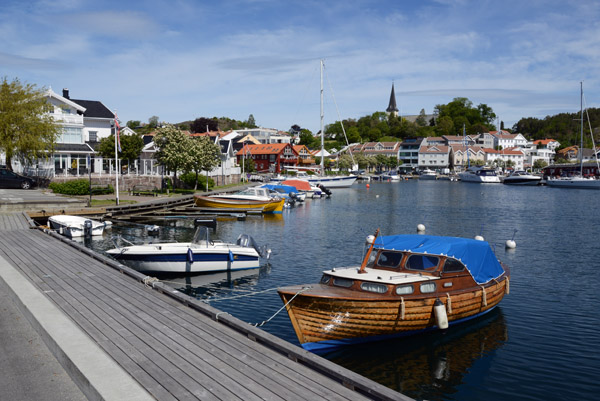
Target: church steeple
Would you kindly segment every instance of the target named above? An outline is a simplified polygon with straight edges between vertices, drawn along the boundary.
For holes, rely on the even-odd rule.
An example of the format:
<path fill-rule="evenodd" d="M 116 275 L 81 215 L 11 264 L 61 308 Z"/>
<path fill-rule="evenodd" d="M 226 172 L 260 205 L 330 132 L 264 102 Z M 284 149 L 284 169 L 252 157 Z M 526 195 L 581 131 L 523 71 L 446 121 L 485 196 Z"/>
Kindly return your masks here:
<path fill-rule="evenodd" d="M 398 116 L 398 109 L 396 103 L 395 93 L 394 88 L 394 83 L 392 83 L 392 86 L 390 98 L 388 107 L 386 110 L 387 113 L 392 115 L 394 116 Z"/>

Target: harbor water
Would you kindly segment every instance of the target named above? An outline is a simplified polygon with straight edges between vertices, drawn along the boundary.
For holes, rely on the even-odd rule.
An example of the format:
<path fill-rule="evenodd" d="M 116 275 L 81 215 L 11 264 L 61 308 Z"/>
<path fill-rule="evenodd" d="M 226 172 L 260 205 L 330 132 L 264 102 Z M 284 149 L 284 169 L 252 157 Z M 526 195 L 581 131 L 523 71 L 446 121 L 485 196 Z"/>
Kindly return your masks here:
<path fill-rule="evenodd" d="M 168 284 L 252 324 L 269 320 L 283 305 L 275 289 L 280 286 L 318 282 L 324 269 L 361 264 L 365 238 L 380 228 L 383 235 L 415 233 L 418 224 L 425 224 L 427 234 L 468 237 L 481 235 L 491 244 L 500 260 L 511 268 L 510 292 L 492 313 L 441 332 L 339 349 L 323 356 L 347 368 L 416 399 L 435 400 L 539 400 L 596 399 L 599 390 L 600 364 L 600 245 L 598 240 L 600 223 L 599 192 L 588 190 L 508 186 L 500 184 L 473 184 L 457 182 L 408 180 L 400 182 L 359 183 L 350 188 L 334 190 L 331 198 L 311 200 L 273 216 L 249 216 L 244 222 L 233 219 L 219 220 L 213 238 L 233 243 L 241 233 L 250 234 L 260 244 L 268 244 L 273 251 L 270 261 L 257 270 L 179 278 L 165 278 Z M 111 232 L 134 242 L 189 241 L 194 233 L 193 224 L 180 221 L 162 222 L 159 237 L 150 237 L 141 225 L 115 225 Z M 291 343 L 299 344 L 284 309 L 261 328 Z M 91 241 L 90 246 L 99 251 L 114 247 L 108 232 L 102 239 Z M 511 250 L 505 249 L 505 241 L 513 238 L 517 246 Z"/>

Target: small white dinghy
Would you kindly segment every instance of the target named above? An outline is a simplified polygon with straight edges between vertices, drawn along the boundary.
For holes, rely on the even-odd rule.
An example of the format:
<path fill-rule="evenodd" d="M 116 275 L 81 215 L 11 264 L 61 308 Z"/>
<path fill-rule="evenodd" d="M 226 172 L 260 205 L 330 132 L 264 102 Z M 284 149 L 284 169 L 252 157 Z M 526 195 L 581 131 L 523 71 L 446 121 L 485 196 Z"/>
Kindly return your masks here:
<path fill-rule="evenodd" d="M 146 273 L 192 274 L 251 269 L 260 268 L 259 257 L 268 259 L 271 251 L 265 247 L 259 247 L 249 235 L 241 234 L 235 244 L 210 240 L 207 227 L 198 227 L 192 242 L 154 243 L 119 247 L 105 251 L 120 262 L 138 271 Z"/>
<path fill-rule="evenodd" d="M 48 218 L 48 224 L 52 229 L 56 230 L 61 234 L 69 238 L 93 236 L 101 236 L 108 222 L 101 222 L 80 216 L 66 215 L 56 215 Z"/>

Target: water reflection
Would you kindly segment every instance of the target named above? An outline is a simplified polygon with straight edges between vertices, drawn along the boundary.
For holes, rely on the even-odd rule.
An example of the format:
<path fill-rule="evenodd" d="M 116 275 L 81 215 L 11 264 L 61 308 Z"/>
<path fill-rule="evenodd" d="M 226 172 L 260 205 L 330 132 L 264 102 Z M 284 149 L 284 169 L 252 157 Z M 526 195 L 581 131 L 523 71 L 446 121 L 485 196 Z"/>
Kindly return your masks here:
<path fill-rule="evenodd" d="M 197 299 L 206 300 L 216 297 L 223 297 L 231 294 L 235 291 L 236 295 L 245 289 L 250 290 L 256 286 L 261 275 L 266 275 L 270 270 L 270 265 L 266 264 L 256 269 L 230 271 L 207 274 L 182 276 L 178 277 L 168 276 L 158 277 L 162 281 L 173 288 L 193 297 Z"/>
<path fill-rule="evenodd" d="M 414 398 L 421 399 L 444 399 L 449 394 L 456 392 L 456 388 L 462 383 L 465 376 L 477 361 L 493 357 L 493 352 L 503 346 L 508 340 L 507 327 L 501 309 L 497 309 L 479 319 L 456 326 L 444 332 L 436 332 L 417 337 L 412 337 L 353 347 L 350 353 L 348 349 L 324 354 L 327 359 Z"/>

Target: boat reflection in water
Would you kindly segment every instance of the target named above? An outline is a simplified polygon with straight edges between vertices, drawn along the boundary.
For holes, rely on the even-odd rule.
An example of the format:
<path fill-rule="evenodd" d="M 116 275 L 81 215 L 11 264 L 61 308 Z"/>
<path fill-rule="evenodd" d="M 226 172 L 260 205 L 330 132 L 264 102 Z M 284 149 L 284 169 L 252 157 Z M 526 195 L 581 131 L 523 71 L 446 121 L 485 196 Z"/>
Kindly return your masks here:
<path fill-rule="evenodd" d="M 501 309 L 497 308 L 488 314 L 474 320 L 455 326 L 450 330 L 433 332 L 419 337 L 411 337 L 375 343 L 354 345 L 351 350 L 341 349 L 321 355 L 329 360 L 415 399 L 441 399 L 458 391 L 457 387 L 464 384 L 464 378 L 478 361 L 494 357 L 494 351 L 502 347 L 508 340 L 507 326 Z M 491 363 L 478 363 L 479 371 L 484 366 L 491 366 Z"/>
<path fill-rule="evenodd" d="M 266 274 L 270 269 L 270 265 L 267 264 L 259 268 L 246 270 L 228 271 L 216 273 L 176 277 L 164 277 L 160 280 L 179 291 L 197 299 L 207 299 L 230 294 L 232 289 L 241 289 L 245 287 L 249 287 L 256 286 L 261 273 Z"/>

